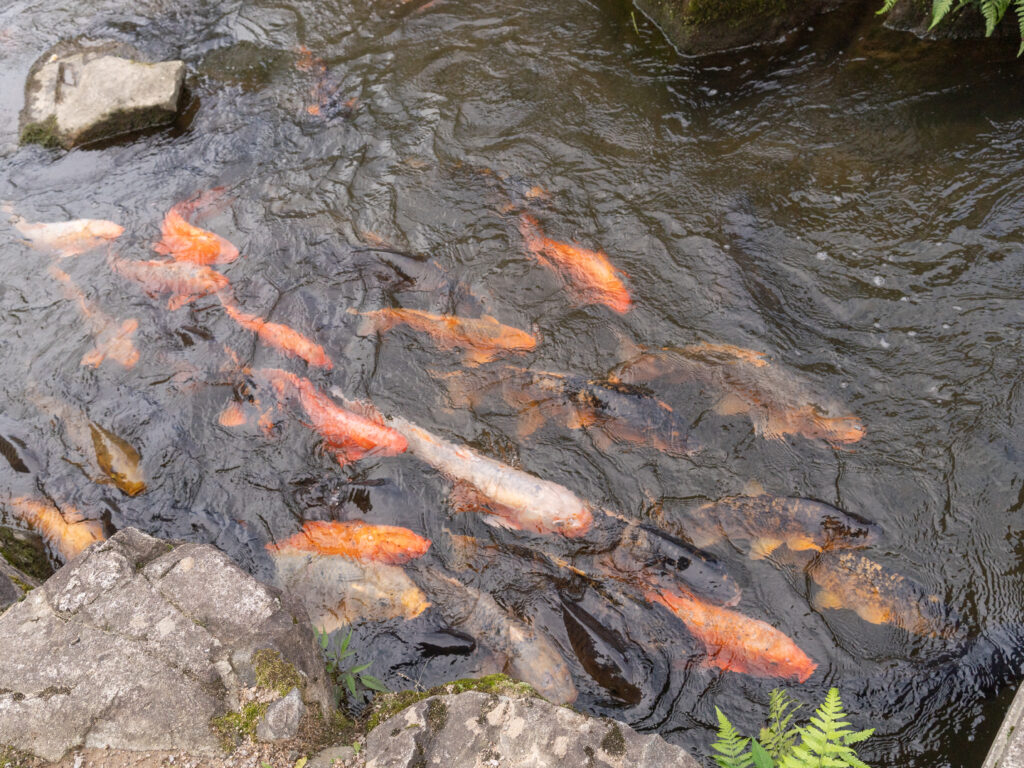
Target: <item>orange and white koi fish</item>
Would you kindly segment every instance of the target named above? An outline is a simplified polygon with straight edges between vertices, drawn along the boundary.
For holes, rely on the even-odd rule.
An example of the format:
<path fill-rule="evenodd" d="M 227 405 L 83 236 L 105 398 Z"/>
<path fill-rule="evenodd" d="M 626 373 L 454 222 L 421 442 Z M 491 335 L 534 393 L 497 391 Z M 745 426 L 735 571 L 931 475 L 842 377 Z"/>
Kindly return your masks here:
<path fill-rule="evenodd" d="M 584 303 L 603 304 L 622 315 L 631 308 L 631 297 L 623 282 L 620 272 L 614 267 L 603 252 L 589 250 L 576 245 L 560 242 L 545 236 L 536 219 L 528 214 L 521 214 L 519 227 L 527 248 L 542 264 L 556 271 L 566 279 L 568 290 Z"/>
<path fill-rule="evenodd" d="M 466 350 L 465 357 L 468 364 L 487 363 L 504 352 L 525 352 L 537 346 L 535 337 L 519 329 L 502 324 L 494 318 L 486 315 L 479 318 L 465 318 L 449 315 L 438 315 L 418 310 L 386 308 L 361 314 L 350 308 L 349 313 L 365 318 L 356 333 L 363 336 L 376 332 L 384 332 L 399 324 L 405 324 L 417 331 L 429 334 L 441 348 L 460 348 Z"/>
<path fill-rule="evenodd" d="M 258 316 L 242 312 L 229 300 L 222 297 L 222 303 L 227 314 L 241 326 L 254 333 L 267 344 L 291 356 L 299 357 L 311 365 L 331 370 L 334 366 L 322 346 L 287 325 L 268 321 Z"/>
<path fill-rule="evenodd" d="M 399 417 L 393 417 L 390 424 L 408 441 L 409 448 L 419 458 L 455 480 L 470 485 L 480 498 L 479 510 L 488 515 L 487 521 L 496 526 L 541 533 L 559 533 L 568 537 L 577 537 L 586 533 L 594 521 L 589 505 L 566 488 L 477 453 L 469 448 L 446 441 Z"/>
<path fill-rule="evenodd" d="M 668 347 L 640 354 L 616 368 L 610 376 L 632 384 L 658 379 L 666 382 L 700 381 L 717 389 L 724 395 L 715 408 L 722 415 L 746 413 L 750 416 L 757 434 L 768 439 L 779 439 L 788 434 L 800 435 L 809 439 L 822 439 L 835 445 L 854 443 L 863 438 L 865 431 L 861 421 L 855 416 L 842 414 L 840 405 L 819 401 L 805 382 L 768 361 L 763 354 L 730 345 L 699 344 L 681 348 Z"/>
<path fill-rule="evenodd" d="M 345 557 L 323 556 L 301 551 L 270 552 L 276 569 L 276 584 L 297 598 L 305 607 L 314 627 L 328 633 L 358 621 L 382 621 L 394 618 L 412 619 L 421 614 L 430 604 L 423 592 L 399 566 L 362 562 Z"/>
<path fill-rule="evenodd" d="M 108 358 L 127 368 L 133 367 L 138 361 L 140 356 L 132 340 L 132 336 L 138 327 L 138 321 L 133 317 L 121 323 L 105 314 L 94 302 L 90 301 L 66 273 L 55 266 L 50 266 L 49 273 L 64 285 L 64 294 L 71 300 L 77 302 L 82 314 L 91 327 L 96 342 L 94 348 L 82 357 L 81 364 L 97 367 Z"/>
<path fill-rule="evenodd" d="M 199 298 L 230 289 L 230 284 L 226 276 L 207 267 L 186 262 L 162 261 L 135 261 L 110 258 L 108 263 L 112 270 L 124 277 L 138 282 L 150 297 L 160 293 L 172 293 L 167 309 L 173 311 Z"/>
<path fill-rule="evenodd" d="M 13 226 L 28 242 L 32 247 L 52 252 L 61 258 L 76 256 L 107 244 L 121 236 L 125 227 L 107 220 L 89 219 L 79 219 L 62 222 L 29 222 L 12 212 L 8 206 L 4 206 L 4 210 L 11 214 Z"/>
<path fill-rule="evenodd" d="M 311 420 L 312 427 L 325 439 L 325 449 L 333 453 L 341 466 L 370 455 L 391 456 L 405 452 L 408 446 L 406 439 L 399 433 L 384 424 L 382 417 L 368 407 L 362 407 L 366 415 L 361 414 L 340 405 L 318 389 L 308 380 L 279 369 L 263 369 L 254 373 L 269 379 L 281 399 L 294 393 Z M 351 406 L 361 407 L 358 403 Z"/>
<path fill-rule="evenodd" d="M 171 208 L 166 215 L 162 224 L 162 239 L 152 247 L 159 253 L 169 255 L 176 261 L 184 261 L 203 266 L 227 263 L 235 260 L 240 255 L 237 247 L 223 237 L 189 223 L 185 218 L 183 212 L 188 209 L 187 204 L 179 203 Z"/>
<path fill-rule="evenodd" d="M 645 600 L 662 605 L 682 620 L 690 632 L 703 643 L 708 653 L 707 664 L 722 669 L 762 677 L 792 678 L 805 683 L 817 666 L 789 637 L 765 622 L 748 617 L 741 613 L 704 602 L 691 595 L 664 590 L 646 592 Z"/>
<path fill-rule="evenodd" d="M 5 508 L 14 517 L 30 528 L 38 532 L 49 549 L 62 560 L 68 562 L 93 543 L 105 540 L 101 521 L 87 519 L 75 508 L 67 507 L 62 511 L 48 502 L 24 497 L 17 497 L 0 504 L 0 508 Z"/>
<path fill-rule="evenodd" d="M 310 552 L 325 555 L 340 555 L 366 562 L 374 562 L 393 565 L 399 565 L 424 555 L 431 545 L 430 541 L 403 527 L 371 524 L 358 520 L 346 521 L 307 521 L 300 532 L 282 541 L 265 545 L 269 552 L 285 552 L 289 551 Z"/>

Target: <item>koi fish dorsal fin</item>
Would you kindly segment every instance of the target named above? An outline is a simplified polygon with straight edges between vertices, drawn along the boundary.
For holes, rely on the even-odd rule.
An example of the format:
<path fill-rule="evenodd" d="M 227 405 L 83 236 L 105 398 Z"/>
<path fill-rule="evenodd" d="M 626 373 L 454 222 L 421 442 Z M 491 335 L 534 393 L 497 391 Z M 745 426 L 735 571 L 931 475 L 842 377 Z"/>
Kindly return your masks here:
<path fill-rule="evenodd" d="M 812 600 L 813 605 L 819 609 L 844 609 L 846 607 L 840 598 L 830 591 L 823 589 L 816 594 Z"/>
<path fill-rule="evenodd" d="M 767 558 L 783 543 L 781 539 L 770 537 L 762 537 L 754 540 L 751 545 L 749 551 L 749 558 L 753 560 L 758 560 Z"/>

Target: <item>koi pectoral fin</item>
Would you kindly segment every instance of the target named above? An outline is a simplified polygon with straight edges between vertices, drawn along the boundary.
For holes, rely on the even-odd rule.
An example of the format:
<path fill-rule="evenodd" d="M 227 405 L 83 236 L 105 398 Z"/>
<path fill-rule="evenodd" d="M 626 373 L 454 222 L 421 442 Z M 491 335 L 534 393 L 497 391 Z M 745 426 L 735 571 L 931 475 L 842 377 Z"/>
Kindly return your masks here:
<path fill-rule="evenodd" d="M 830 591 L 823 589 L 816 593 L 812 600 L 812 604 L 819 609 L 844 609 L 847 607 L 839 597 Z"/>
<path fill-rule="evenodd" d="M 518 439 L 523 440 L 527 438 L 531 435 L 545 423 L 545 415 L 539 407 L 533 407 L 526 409 L 518 418 L 516 434 Z"/>
<path fill-rule="evenodd" d="M 783 542 L 779 539 L 767 537 L 762 537 L 754 540 L 751 544 L 748 557 L 753 560 L 763 559 L 770 556 Z"/>
<path fill-rule="evenodd" d="M 105 357 L 105 354 L 97 348 L 94 347 L 81 358 L 80 365 L 88 365 L 93 367 L 97 367 L 101 364 Z"/>

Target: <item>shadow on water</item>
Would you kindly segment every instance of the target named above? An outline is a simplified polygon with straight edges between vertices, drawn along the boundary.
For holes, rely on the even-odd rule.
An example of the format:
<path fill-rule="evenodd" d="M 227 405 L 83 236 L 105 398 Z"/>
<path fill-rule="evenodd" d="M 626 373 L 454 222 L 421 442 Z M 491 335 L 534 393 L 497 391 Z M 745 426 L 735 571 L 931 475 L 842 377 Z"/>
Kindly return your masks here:
<path fill-rule="evenodd" d="M 243 310 L 292 327 L 321 344 L 336 364 L 329 371 L 284 356 L 229 319 L 213 295 L 169 312 L 167 299 L 111 272 L 103 249 L 59 261 L 71 281 L 110 318 L 137 320 L 138 365 L 81 366 L 96 334 L 48 272 L 50 257 L 0 226 L 0 413 L 0 482 L 5 500 L 33 495 L 120 527 L 215 544 L 263 579 L 275 578 L 265 544 L 291 536 L 308 520 L 359 520 L 409 527 L 434 542 L 421 565 L 465 583 L 566 660 L 582 711 L 613 715 L 706 755 L 718 705 L 751 733 L 776 681 L 708 667 L 706 649 L 667 608 L 645 601 L 636 573 L 684 578 L 682 540 L 645 561 L 636 536 L 614 558 L 615 526 L 575 540 L 500 529 L 458 506 L 452 484 L 412 455 L 373 456 L 340 467 L 295 403 L 280 404 L 248 371 L 281 367 L 535 474 L 626 520 L 656 525 L 663 502 L 694 508 L 758 485 L 769 495 L 812 499 L 874 523 L 883 534 L 864 553 L 943 601 L 959 619 L 956 639 L 924 637 L 814 602 L 818 591 L 803 565 L 723 546 L 693 570 L 723 568 L 741 592 L 737 609 L 784 631 L 818 666 L 806 683 L 788 685 L 809 702 L 838 685 L 857 724 L 879 728 L 863 755 L 872 765 L 978 766 L 1021 670 L 1021 477 L 1020 296 L 1024 147 L 1018 63 L 1004 43 L 924 42 L 879 27 L 871 9 L 853 3 L 777 45 L 694 60 L 676 56 L 653 26 L 616 4 L 462 2 L 194 2 L 86 0 L 62 5 L 18 0 L 0 12 L 0 197 L 31 222 L 102 217 L 127 227 L 113 247 L 118 259 L 150 259 L 167 209 L 200 191 L 224 186 L 225 198 L 200 224 L 237 245 L 243 257 L 221 268 Z M 853 445 L 808 438 L 791 425 L 773 438 L 762 402 L 723 397 L 720 378 L 641 383 L 687 427 L 695 452 L 671 454 L 593 422 L 621 412 L 564 398 L 524 428 L 524 403 L 483 389 L 468 402 L 452 396 L 452 375 L 467 369 L 464 355 L 407 326 L 361 334 L 358 313 L 397 307 L 495 319 L 539 338 L 536 348 L 471 370 L 510 383 L 503 365 L 580 378 L 577 393 L 611 392 L 606 375 L 640 350 L 716 343 L 757 351 L 789 388 L 857 415 L 865 436 Z M 155 58 L 182 57 L 189 66 L 190 107 L 174 129 L 66 154 L 15 145 L 22 81 L 33 60 L 53 42 L 82 33 L 130 42 Z M 434 606 L 414 618 L 359 622 L 352 642 L 395 689 L 500 669 L 509 662 Z M 630 313 L 576 303 L 524 247 L 519 214 L 535 215 L 550 238 L 607 252 L 633 294 Z M 138 451 L 148 490 L 131 498 L 109 483 L 70 422 L 97 423 Z M 231 403 L 252 417 L 235 427 L 221 424 Z"/>

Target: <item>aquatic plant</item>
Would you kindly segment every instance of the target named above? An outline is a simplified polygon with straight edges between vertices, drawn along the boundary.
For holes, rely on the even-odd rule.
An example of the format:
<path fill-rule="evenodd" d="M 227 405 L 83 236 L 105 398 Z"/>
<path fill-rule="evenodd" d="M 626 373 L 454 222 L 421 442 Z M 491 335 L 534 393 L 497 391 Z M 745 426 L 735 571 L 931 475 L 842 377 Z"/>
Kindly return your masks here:
<path fill-rule="evenodd" d="M 336 706 L 340 706 L 342 698 L 347 696 L 346 691 L 355 699 L 361 699 L 364 691 L 388 692 L 387 688 L 376 677 L 365 673 L 372 663 L 346 666 L 342 663 L 356 652 L 349 648 L 352 635 L 351 628 L 338 649 L 333 648 L 327 631 L 317 630 L 318 641 L 325 658 L 328 676 L 334 683 L 334 694 Z M 350 699 L 349 704 L 353 703 Z"/>
<path fill-rule="evenodd" d="M 990 37 L 1012 4 L 1017 16 L 1021 40 L 1021 44 L 1017 52 L 1018 57 L 1024 54 L 1024 0 L 955 0 L 932 0 L 932 12 L 929 30 L 933 29 L 948 16 L 957 12 L 969 5 L 975 6 L 980 12 L 984 20 L 986 29 L 986 36 Z M 877 12 L 881 14 L 888 13 L 895 5 L 898 0 L 885 0 L 883 7 Z"/>
<path fill-rule="evenodd" d="M 857 757 L 852 745 L 863 742 L 874 733 L 874 728 L 854 732 L 846 719 L 838 689 L 831 687 L 824 701 L 813 714 L 806 725 L 790 727 L 794 713 L 802 706 L 782 689 L 773 689 L 770 700 L 768 725 L 760 730 L 759 739 L 745 738 L 738 732 L 725 715 L 716 707 L 719 724 L 717 739 L 711 746 L 719 753 L 712 757 L 720 768 L 859 768 L 870 768 Z"/>

